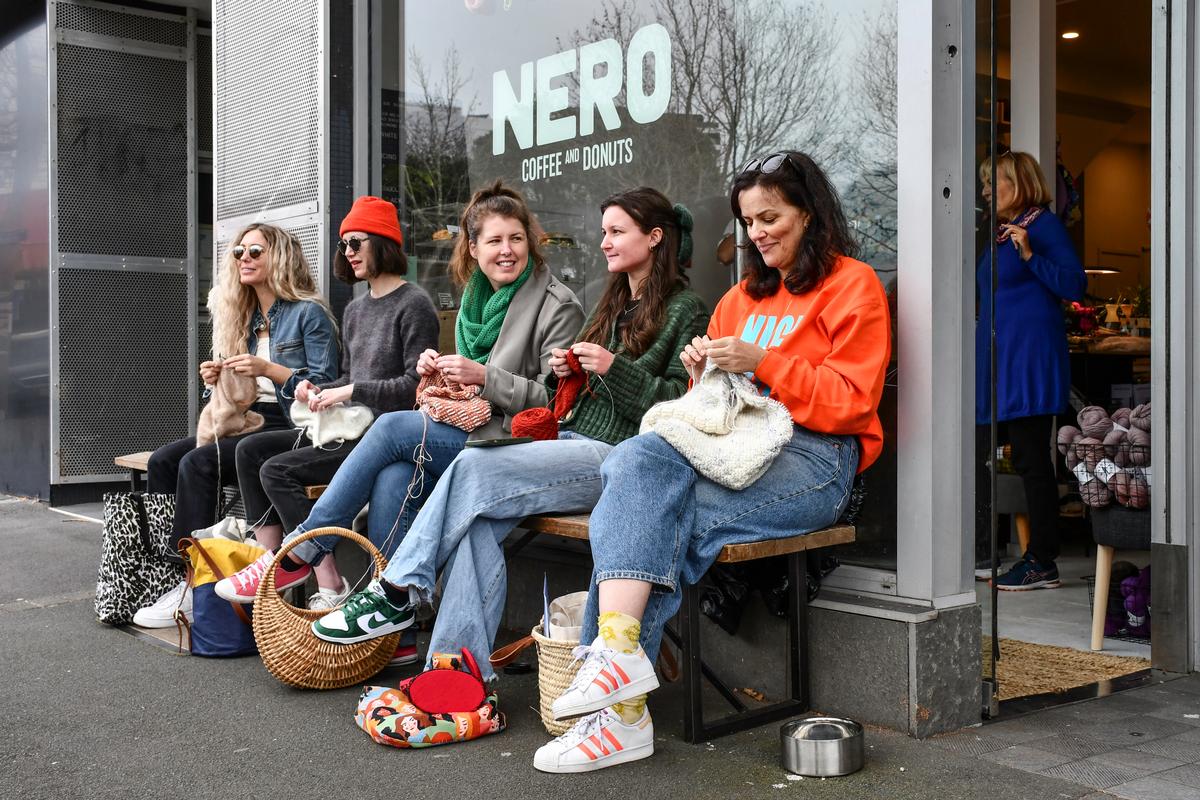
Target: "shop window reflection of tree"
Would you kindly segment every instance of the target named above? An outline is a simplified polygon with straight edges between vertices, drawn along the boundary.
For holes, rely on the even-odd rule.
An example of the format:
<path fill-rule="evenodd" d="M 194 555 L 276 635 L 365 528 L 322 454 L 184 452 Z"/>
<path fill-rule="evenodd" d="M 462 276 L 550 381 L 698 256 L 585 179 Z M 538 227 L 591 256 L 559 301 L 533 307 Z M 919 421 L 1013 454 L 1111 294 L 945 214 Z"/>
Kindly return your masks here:
<path fill-rule="evenodd" d="M 441 75 L 435 77 L 414 46 L 409 53 L 410 94 L 415 100 L 405 102 L 403 113 L 405 143 L 404 188 L 412 229 L 409 235 L 423 241 L 435 230 L 456 219 L 457 211 L 446 218 L 446 205 L 465 202 L 470 192 L 467 161 L 466 122 L 475 98 L 465 99 L 462 94 L 471 78 L 463 73 L 457 48 L 451 47 L 444 57 Z M 426 212 L 433 214 L 426 220 Z"/>
<path fill-rule="evenodd" d="M 819 6 L 773 0 L 760 0 L 750 3 L 731 0 L 655 0 L 649 4 L 635 0 L 608 0 L 590 23 L 570 36 L 570 47 L 611 37 L 627 43 L 637 29 L 653 21 L 666 26 L 672 42 L 673 82 L 670 112 L 686 116 L 698 115 L 718 140 L 718 169 L 727 177 L 752 156 L 785 145 L 807 152 L 823 165 L 833 164 L 839 151 L 837 125 L 843 107 L 830 43 L 836 40 L 835 18 Z M 625 105 L 623 91 L 616 102 Z"/>
<path fill-rule="evenodd" d="M 844 152 L 850 174 L 856 176 L 844 195 L 846 211 L 852 223 L 861 248 L 860 257 L 881 273 L 894 272 L 896 267 L 897 235 L 897 25 L 895 5 L 878 15 L 864 17 L 860 26 L 865 33 L 863 42 L 854 60 L 856 67 L 849 118 L 853 121 L 849 128 L 857 138 Z"/>

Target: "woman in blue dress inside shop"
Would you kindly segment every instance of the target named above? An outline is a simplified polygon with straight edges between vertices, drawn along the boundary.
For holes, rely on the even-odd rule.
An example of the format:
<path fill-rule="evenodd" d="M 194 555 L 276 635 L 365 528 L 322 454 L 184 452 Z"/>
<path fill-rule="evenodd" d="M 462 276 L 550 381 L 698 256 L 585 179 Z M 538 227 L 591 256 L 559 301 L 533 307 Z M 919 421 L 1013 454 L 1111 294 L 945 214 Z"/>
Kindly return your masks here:
<path fill-rule="evenodd" d="M 1054 416 L 1068 410 L 1070 372 L 1062 302 L 1082 300 L 1087 279 L 1068 233 L 1049 205 L 1053 199 L 1039 163 L 1027 152 L 1008 152 L 995 159 L 996 186 L 991 185 L 991 160 L 980 165 L 983 199 L 996 205 L 997 227 L 996 350 L 996 418 L 1000 426 L 999 441 L 1011 443 L 1011 461 L 1023 484 L 1030 527 L 1029 545 L 1019 561 L 996 580 L 999 590 L 1015 591 L 1058 587 L 1059 577 L 1055 562 L 1059 548 L 1058 518 L 1059 498 L 1051 450 Z M 979 309 L 976 338 L 977 497 L 987 498 L 985 462 L 990 458 L 990 341 L 991 318 L 989 301 L 992 279 L 990 246 L 978 261 L 977 278 Z M 991 577 L 987 500 L 977 502 L 976 547 L 976 577 Z"/>

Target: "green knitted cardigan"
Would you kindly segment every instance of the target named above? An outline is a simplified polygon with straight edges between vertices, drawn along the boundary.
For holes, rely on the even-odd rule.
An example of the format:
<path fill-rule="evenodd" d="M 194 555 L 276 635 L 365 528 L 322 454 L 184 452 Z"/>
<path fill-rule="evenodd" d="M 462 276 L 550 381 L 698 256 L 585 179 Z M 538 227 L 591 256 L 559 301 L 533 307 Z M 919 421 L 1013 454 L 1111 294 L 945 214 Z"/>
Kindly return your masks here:
<path fill-rule="evenodd" d="M 690 288 L 682 288 L 668 300 L 666 319 L 655 340 L 641 356 L 633 358 L 622 352 L 618 338 L 611 336 L 607 347 L 615 356 L 612 366 L 602 380 L 589 374 L 591 391 L 581 391 L 574 407 L 561 426 L 584 436 L 614 445 L 638 433 L 642 417 L 652 405 L 679 397 L 687 391 L 689 377 L 678 356 L 695 336 L 703 336 L 707 331 L 709 312 L 703 300 Z M 556 385 L 552 372 L 547 387 L 553 392 Z M 591 320 L 590 315 L 582 330 L 586 330 Z"/>

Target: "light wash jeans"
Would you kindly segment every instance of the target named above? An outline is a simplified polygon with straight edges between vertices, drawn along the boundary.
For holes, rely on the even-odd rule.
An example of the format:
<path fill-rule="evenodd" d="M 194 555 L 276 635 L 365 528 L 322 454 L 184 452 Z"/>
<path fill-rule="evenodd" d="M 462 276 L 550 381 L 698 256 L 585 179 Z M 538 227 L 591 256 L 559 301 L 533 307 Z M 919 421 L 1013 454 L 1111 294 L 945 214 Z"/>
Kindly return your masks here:
<path fill-rule="evenodd" d="M 598 583 L 610 579 L 636 579 L 654 585 L 641 621 L 641 643 L 652 663 L 657 657 L 664 626 L 677 612 L 682 599 L 681 585 L 699 582 L 725 545 L 805 534 L 834 524 L 846 506 L 858 463 L 857 437 L 818 434 L 796 425 L 792 437 L 763 476 L 744 490 L 731 490 L 698 474 L 680 453 L 655 433 L 642 434 L 618 444 L 602 466 L 603 493 L 591 516 L 589 535 L 594 567 L 582 633 L 583 644 L 597 637 Z"/>
<path fill-rule="evenodd" d="M 392 584 L 407 588 L 423 601 L 431 601 L 439 569 L 442 573 L 442 594 L 428 653 L 456 653 L 466 646 L 474 654 L 486 681 L 496 677 L 488 661 L 505 606 L 507 579 L 502 542 L 522 519 L 532 514 L 587 512 L 600 496 L 602 463 L 612 446 L 565 431 L 559 439 L 492 448 L 467 448 L 454 460 L 430 494 L 382 576 Z"/>
<path fill-rule="evenodd" d="M 338 469 L 326 490 L 317 501 L 306 520 L 284 539 L 285 544 L 303 532 L 327 526 L 350 527 L 356 515 L 369 503 L 368 537 L 388 559 L 403 540 L 422 502 L 438 479 L 464 447 L 467 433 L 453 426 L 434 421 L 419 411 L 398 411 L 381 415 Z M 330 534 L 299 544 L 291 553 L 296 559 L 314 564 L 334 549 L 339 538 Z M 419 498 L 405 504 L 405 493 L 415 472 L 415 454 L 423 438 L 428 459 L 423 465 L 424 475 Z"/>

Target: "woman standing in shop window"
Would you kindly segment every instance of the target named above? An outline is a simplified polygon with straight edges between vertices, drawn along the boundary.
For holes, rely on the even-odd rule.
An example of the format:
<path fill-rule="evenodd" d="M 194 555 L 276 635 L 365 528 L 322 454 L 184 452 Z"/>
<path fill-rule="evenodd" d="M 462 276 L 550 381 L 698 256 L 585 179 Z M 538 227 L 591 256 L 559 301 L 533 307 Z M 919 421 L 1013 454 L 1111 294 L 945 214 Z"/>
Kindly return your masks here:
<path fill-rule="evenodd" d="M 1030 543 L 1021 560 L 996 580 L 999 590 L 1014 591 L 1059 587 L 1059 576 L 1055 562 L 1059 549 L 1059 499 L 1052 452 L 1054 416 L 1067 410 L 1070 387 L 1068 352 L 1061 301 L 1083 299 L 1087 278 L 1064 226 L 1048 206 L 1053 198 L 1038 162 L 1027 152 L 1008 152 L 995 159 L 996 185 L 991 187 L 991 160 L 979 166 L 983 199 L 995 206 L 997 219 L 996 353 L 997 357 L 996 412 L 1002 440 L 1012 443 L 1012 462 L 1023 483 L 1030 524 Z M 990 347 L 992 266 L 989 249 L 980 258 L 977 270 L 979 317 L 976 328 L 977 488 L 986 480 L 991 418 Z M 991 576 L 988 526 L 977 513 L 976 539 L 977 575 Z M 988 497 L 985 482 L 981 498 Z"/>
<path fill-rule="evenodd" d="M 223 369 L 256 379 L 259 394 L 251 408 L 266 420 L 262 430 L 285 430 L 291 427 L 288 406 L 300 381 L 326 382 L 336 377 L 339 352 L 336 326 L 327 305 L 317 292 L 299 240 L 288 232 L 271 225 L 255 223 L 240 230 L 223 259 L 217 285 L 208 299 L 214 327 L 214 358 L 201 363 L 199 373 L 206 387 L 215 385 Z M 172 543 L 214 523 L 220 487 L 236 482 L 235 452 L 241 436 L 230 436 L 199 448 L 194 436 L 159 447 L 148 460 L 147 491 L 176 494 Z M 135 614 L 134 623 L 157 628 L 175 624 L 171 619 L 164 620 L 164 609 L 190 611 L 190 596 L 184 581 L 153 604 Z"/>

